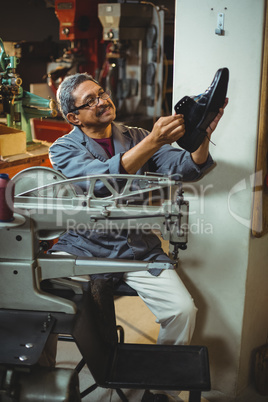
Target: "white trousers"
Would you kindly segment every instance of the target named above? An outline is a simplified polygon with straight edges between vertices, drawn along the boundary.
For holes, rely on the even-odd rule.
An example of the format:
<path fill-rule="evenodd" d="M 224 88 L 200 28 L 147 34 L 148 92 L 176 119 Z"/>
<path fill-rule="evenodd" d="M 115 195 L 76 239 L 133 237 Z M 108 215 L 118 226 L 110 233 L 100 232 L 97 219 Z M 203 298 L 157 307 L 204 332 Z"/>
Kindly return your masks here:
<path fill-rule="evenodd" d="M 154 276 L 147 271 L 129 272 L 124 274 L 123 280 L 131 287 L 136 290 L 138 294 L 145 303 L 156 318 L 156 322 L 160 324 L 160 328 L 157 343 L 159 344 L 186 345 L 190 343 L 194 331 L 197 309 L 191 296 L 175 270 L 171 269 L 164 269 L 159 276 Z M 52 254 L 69 255 L 65 252 L 57 251 Z"/>
<path fill-rule="evenodd" d="M 153 276 L 148 271 L 130 272 L 124 274 L 124 281 L 130 286 L 135 289 L 141 298 L 156 317 L 156 322 L 160 324 L 159 335 L 157 341 L 158 344 L 170 344 L 174 345 L 183 344 L 189 344 L 191 340 L 194 331 L 197 309 L 191 296 L 175 270 L 163 270 L 159 276 Z"/>

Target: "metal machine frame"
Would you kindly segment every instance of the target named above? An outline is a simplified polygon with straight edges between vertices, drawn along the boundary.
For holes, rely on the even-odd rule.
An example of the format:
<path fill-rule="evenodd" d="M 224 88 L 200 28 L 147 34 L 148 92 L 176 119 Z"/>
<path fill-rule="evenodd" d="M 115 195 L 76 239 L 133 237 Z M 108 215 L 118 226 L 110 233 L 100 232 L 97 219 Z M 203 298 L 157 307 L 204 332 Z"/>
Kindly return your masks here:
<path fill-rule="evenodd" d="M 174 264 L 165 262 L 119 260 L 95 258 L 80 258 L 70 255 L 47 255 L 41 245 L 44 240 L 56 238 L 68 228 L 70 217 L 72 221 L 72 227 L 86 224 L 87 230 L 94 229 L 108 230 L 117 228 L 121 229 L 138 228 L 143 224 L 148 228 L 155 229 L 175 247 L 175 259 L 179 248 L 186 249 L 188 225 L 188 211 L 189 203 L 184 199 L 182 185 L 179 176 L 98 175 L 67 179 L 61 174 L 49 168 L 35 167 L 22 171 L 11 180 L 6 192 L 7 200 L 12 203 L 15 184 L 14 221 L 0 223 L 1 254 L 0 265 L 0 320 L 1 324 L 0 343 L 6 346 L 0 350 L 0 401 L 3 394 L 6 401 L 16 401 L 15 394 L 21 392 L 27 401 L 32 402 L 31 395 L 45 394 L 49 401 L 53 401 L 55 392 L 72 395 L 65 401 L 74 402 L 81 400 L 79 394 L 75 394 L 77 379 L 68 371 L 46 370 L 37 364 L 48 339 L 51 334 L 68 334 L 73 336 L 80 351 L 91 371 L 92 351 L 88 344 L 94 322 L 90 305 L 81 286 L 70 278 L 97 273 L 149 270 L 153 268 L 172 269 Z M 181 347 L 170 351 L 166 350 L 160 353 L 180 353 L 188 358 L 182 357 L 181 364 L 187 364 L 194 372 L 191 384 L 182 384 L 192 391 L 191 401 L 200 401 L 201 389 L 209 389 L 209 374 L 207 353 L 204 347 Z M 152 205 L 149 195 L 157 191 L 168 196 L 157 205 Z M 43 289 L 41 284 L 45 280 L 50 280 L 59 292 L 54 294 Z M 158 350 L 156 345 L 152 345 L 147 359 L 152 359 Z M 128 346 L 119 346 L 112 353 L 127 353 Z M 63 380 L 64 387 L 58 392 L 54 386 L 59 381 Z M 104 387 L 117 387 L 117 381 L 113 384 L 103 379 Z M 144 345 L 130 353 L 133 358 L 142 351 Z M 99 197 L 99 188 L 105 189 L 106 195 Z M 53 384 L 44 390 L 42 384 L 47 382 Z M 104 360 L 107 364 L 107 358 L 100 345 Z M 103 370 L 103 365 L 98 363 L 98 370 Z M 177 375 L 172 390 L 177 385 Z M 134 388 L 141 387 L 131 382 Z M 138 198 L 139 204 L 132 201 Z M 191 359 L 195 362 L 191 368 Z M 183 375 L 179 381 L 185 381 Z M 177 357 L 174 362 L 177 366 Z"/>

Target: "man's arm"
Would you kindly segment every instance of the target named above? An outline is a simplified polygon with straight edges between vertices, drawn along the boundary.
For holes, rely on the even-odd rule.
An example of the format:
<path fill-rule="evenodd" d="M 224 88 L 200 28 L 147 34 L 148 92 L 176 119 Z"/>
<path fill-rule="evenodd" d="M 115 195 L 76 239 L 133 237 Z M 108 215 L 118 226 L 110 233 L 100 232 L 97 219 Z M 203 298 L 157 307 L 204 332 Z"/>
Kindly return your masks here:
<path fill-rule="evenodd" d="M 173 116 L 160 117 L 154 125 L 151 133 L 147 136 L 140 142 L 128 151 L 122 156 L 121 161 L 122 166 L 127 173 L 131 174 L 135 174 L 154 154 L 157 151 L 165 144 L 171 144 L 177 140 L 184 135 L 185 131 L 184 121 L 182 115 L 171 115 Z"/>
<path fill-rule="evenodd" d="M 171 144 L 184 135 L 185 131 L 184 121 L 182 115 L 171 115 L 173 116 L 162 117 L 155 123 L 153 129 L 150 134 L 146 137 L 138 144 L 124 154 L 121 159 L 121 163 L 125 171 L 130 174 L 135 174 L 154 154 L 157 151 L 165 144 Z M 212 132 L 215 130 L 224 112 L 224 109 L 228 103 L 228 99 L 226 99 L 224 106 L 220 109 L 218 114 L 207 130 L 207 136 L 197 150 L 191 154 L 193 162 L 198 165 L 202 165 L 207 161 L 209 153 L 209 143 Z"/>
<path fill-rule="evenodd" d="M 211 124 L 209 126 L 206 131 L 207 131 L 207 135 L 204 140 L 203 142 L 197 150 L 191 154 L 191 156 L 194 162 L 198 165 L 204 164 L 206 161 L 208 157 L 209 153 L 209 144 L 211 136 L 213 132 L 216 128 L 219 122 L 222 117 L 224 112 L 224 108 L 227 106 L 228 102 L 228 98 L 226 98 L 224 106 L 220 109 L 218 114 Z"/>

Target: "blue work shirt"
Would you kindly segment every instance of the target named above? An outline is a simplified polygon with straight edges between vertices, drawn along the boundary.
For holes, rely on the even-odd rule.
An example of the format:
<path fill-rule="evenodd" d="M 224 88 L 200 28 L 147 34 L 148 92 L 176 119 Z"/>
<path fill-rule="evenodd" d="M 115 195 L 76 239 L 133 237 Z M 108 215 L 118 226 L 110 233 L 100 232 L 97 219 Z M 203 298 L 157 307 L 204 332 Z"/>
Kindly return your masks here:
<path fill-rule="evenodd" d="M 146 130 L 112 122 L 112 133 L 115 155 L 109 158 L 102 146 L 86 135 L 77 126 L 68 134 L 57 139 L 50 148 L 49 155 L 53 168 L 61 172 L 68 178 L 72 178 L 97 174 L 120 174 L 122 155 L 141 141 L 150 133 Z M 79 256 L 88 256 L 92 257 L 151 261 L 167 261 L 172 262 L 162 249 L 160 239 L 153 233 L 145 233 L 135 230 L 124 230 L 118 231 L 114 230 L 104 231 L 90 230 L 76 231 L 70 230 L 61 236 L 52 249 L 67 252 Z M 183 181 L 193 181 L 199 179 L 203 174 L 213 163 L 210 154 L 206 163 L 200 167 L 194 163 L 189 152 L 165 144 L 137 171 L 136 175 L 142 175 L 146 172 L 151 172 L 169 175 L 177 173 L 181 175 Z M 100 184 L 97 190 L 100 195 L 106 193 Z M 161 270 L 155 269 L 150 272 L 155 275 L 159 274 Z M 123 274 L 113 274 L 114 279 L 120 279 Z"/>

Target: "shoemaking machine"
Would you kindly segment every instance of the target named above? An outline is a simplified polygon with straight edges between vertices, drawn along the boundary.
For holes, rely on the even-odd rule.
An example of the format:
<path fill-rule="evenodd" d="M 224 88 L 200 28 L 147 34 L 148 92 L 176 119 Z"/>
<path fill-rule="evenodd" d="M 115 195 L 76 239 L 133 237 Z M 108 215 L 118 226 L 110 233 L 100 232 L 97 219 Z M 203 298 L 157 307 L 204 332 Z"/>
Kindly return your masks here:
<path fill-rule="evenodd" d="M 15 70 L 20 60 L 15 56 L 10 56 L 6 54 L 2 40 L 0 38 L 0 112 L 7 116 L 7 126 L 13 128 L 24 131 L 26 134 L 26 140 L 29 145 L 32 141 L 30 119 L 36 117 L 53 117 L 57 116 L 56 104 L 54 100 L 50 99 L 46 99 L 23 90 L 22 85 L 22 80 Z"/>
<path fill-rule="evenodd" d="M 136 115 L 161 116 L 162 93 L 163 53 L 164 12 L 156 7 L 152 7 L 152 3 L 143 1 L 138 4 L 121 3 L 105 4 L 99 4 L 98 11 L 99 18 L 103 26 L 103 40 L 107 42 L 106 53 L 106 62 L 108 63 L 107 80 L 108 85 L 116 95 L 117 106 L 122 115 Z"/>
<path fill-rule="evenodd" d="M 117 260 L 88 257 L 79 258 L 72 255 L 46 254 L 43 242 L 56 238 L 68 229 L 121 230 L 125 229 L 156 230 L 174 246 L 174 256 L 176 260 L 178 250 L 186 248 L 188 223 L 188 202 L 184 200 L 180 177 L 115 175 L 92 176 L 69 179 L 49 167 L 32 167 L 20 172 L 10 180 L 6 179 L 6 186 L 1 185 L 1 211 L 0 234 L 1 248 L 0 271 L 1 278 L 0 285 L 0 401 L 62 401 L 75 402 L 81 400 L 77 373 L 73 370 L 40 366 L 39 361 L 51 334 L 68 334 L 74 340 L 94 378 L 99 386 L 116 389 L 122 400 L 127 401 L 120 388 L 139 389 L 190 389 L 191 401 L 200 401 L 201 390 L 209 389 L 208 360 L 205 347 L 193 346 L 139 345 L 111 343 L 105 329 L 106 341 L 102 341 L 96 326 L 98 319 L 93 311 L 89 291 L 83 289 L 74 278 L 97 273 L 138 271 L 154 268 L 169 269 L 174 265 L 166 262 Z M 148 195 L 155 191 L 164 192 L 170 195 L 156 206 L 150 201 Z M 105 196 L 99 198 L 97 190 L 101 183 L 107 190 Z M 87 182 L 87 192 L 78 191 L 82 182 Z M 138 198 L 141 202 L 132 202 Z"/>
<path fill-rule="evenodd" d="M 137 119 L 145 125 L 154 118 L 161 116 L 162 94 L 164 19 L 164 10 L 150 2 L 134 0 L 128 1 L 109 2 L 90 0 L 55 0 L 55 12 L 60 24 L 59 38 L 70 43 L 62 57 L 48 65 L 49 84 L 55 89 L 57 85 L 56 81 L 67 73 L 82 72 L 88 72 L 101 83 L 102 87 L 112 89 L 113 99 L 117 107 L 117 115 L 120 120 L 130 123 L 136 123 Z"/>

